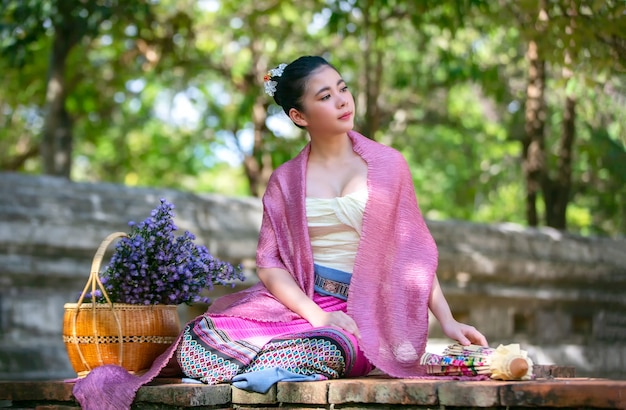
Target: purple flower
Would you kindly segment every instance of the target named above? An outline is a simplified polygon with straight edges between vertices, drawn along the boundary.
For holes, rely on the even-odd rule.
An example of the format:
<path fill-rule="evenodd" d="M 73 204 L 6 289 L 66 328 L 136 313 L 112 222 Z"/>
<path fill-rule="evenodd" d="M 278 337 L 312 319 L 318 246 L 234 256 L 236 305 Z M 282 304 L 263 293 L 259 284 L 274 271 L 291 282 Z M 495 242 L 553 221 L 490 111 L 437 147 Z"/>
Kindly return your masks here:
<path fill-rule="evenodd" d="M 214 285 L 225 285 L 234 286 L 234 280 L 245 280 L 241 266 L 235 266 L 214 257 L 205 246 L 194 244 L 195 235 L 187 231 L 177 237 L 174 232 L 178 229 L 174 222 L 173 204 L 161 199 L 161 204 L 141 223 L 129 222 L 130 231 L 127 238 L 123 238 L 117 243 L 114 254 L 102 275 L 102 281 L 109 296 L 113 302 L 122 303 L 150 305 L 155 304 L 175 304 L 199 302 L 208 303 L 208 298 L 199 296 L 203 289 L 212 289 Z M 99 303 L 104 301 L 102 295 L 96 292 L 95 298 Z"/>

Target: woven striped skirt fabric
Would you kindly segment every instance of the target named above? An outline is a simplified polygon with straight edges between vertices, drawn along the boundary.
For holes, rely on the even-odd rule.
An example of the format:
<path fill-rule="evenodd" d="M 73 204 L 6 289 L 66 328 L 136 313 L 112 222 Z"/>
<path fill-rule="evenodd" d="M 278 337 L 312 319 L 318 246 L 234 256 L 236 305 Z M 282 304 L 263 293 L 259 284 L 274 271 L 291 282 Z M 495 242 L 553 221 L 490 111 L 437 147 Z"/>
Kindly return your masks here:
<path fill-rule="evenodd" d="M 323 327 L 315 328 L 303 318 L 288 323 L 264 322 L 239 318 L 202 315 L 185 327 L 176 355 L 180 366 L 186 376 L 210 384 L 231 382 L 235 376 L 275 368 L 280 368 L 295 374 L 306 376 L 318 375 L 326 379 L 361 376 L 370 372 L 373 368 L 359 348 L 357 340 L 352 334 L 335 327 Z M 346 302 L 335 297 L 315 294 L 314 300 L 326 311 L 346 310 Z"/>

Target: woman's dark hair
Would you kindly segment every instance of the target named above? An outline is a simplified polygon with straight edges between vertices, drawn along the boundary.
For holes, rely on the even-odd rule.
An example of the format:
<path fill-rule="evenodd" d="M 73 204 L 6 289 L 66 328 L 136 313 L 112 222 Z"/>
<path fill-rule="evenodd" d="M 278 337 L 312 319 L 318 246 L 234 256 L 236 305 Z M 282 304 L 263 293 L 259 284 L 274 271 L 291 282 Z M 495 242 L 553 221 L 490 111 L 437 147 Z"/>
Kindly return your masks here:
<path fill-rule="evenodd" d="M 276 90 L 273 97 L 276 103 L 281 106 L 286 114 L 289 115 L 289 111 L 293 108 L 302 112 L 302 98 L 304 94 L 308 77 L 316 70 L 324 66 L 328 66 L 336 70 L 330 63 L 323 58 L 318 56 L 302 56 L 287 65 L 280 77 L 273 77 L 270 79 L 277 82 Z"/>

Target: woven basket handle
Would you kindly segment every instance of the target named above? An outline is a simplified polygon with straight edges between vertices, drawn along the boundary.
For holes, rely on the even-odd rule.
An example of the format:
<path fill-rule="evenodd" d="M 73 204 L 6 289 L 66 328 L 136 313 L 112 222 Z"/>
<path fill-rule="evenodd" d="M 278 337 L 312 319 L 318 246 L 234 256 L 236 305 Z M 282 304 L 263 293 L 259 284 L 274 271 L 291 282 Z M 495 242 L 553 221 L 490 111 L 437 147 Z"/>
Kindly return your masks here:
<path fill-rule="evenodd" d="M 116 232 L 107 236 L 101 243 L 92 261 L 91 269 L 89 278 L 83 290 L 77 303 L 77 308 L 80 307 L 90 287 L 91 289 L 92 302 L 95 302 L 95 295 L 96 287 L 100 289 L 107 302 L 111 305 L 113 305 L 101 281 L 99 275 L 102 260 L 109 245 L 116 239 L 129 236 L 123 232 Z"/>
<path fill-rule="evenodd" d="M 77 303 L 76 312 L 73 319 L 73 335 L 78 353 L 84 366 L 90 370 L 91 368 L 84 357 L 81 351 L 76 332 L 76 324 L 81 305 L 89 289 L 91 288 L 91 295 L 93 331 L 98 358 L 101 354 L 98 340 L 96 320 L 96 303 L 95 292 L 98 287 L 101 290 L 102 294 L 110 307 L 115 319 L 119 335 L 119 364 L 121 364 L 123 359 L 123 337 L 121 323 L 118 314 L 114 309 L 113 304 L 100 279 L 99 274 L 103 257 L 109 245 L 116 239 L 129 236 L 123 232 L 116 232 L 107 236 L 101 243 L 92 261 L 90 275 Z"/>

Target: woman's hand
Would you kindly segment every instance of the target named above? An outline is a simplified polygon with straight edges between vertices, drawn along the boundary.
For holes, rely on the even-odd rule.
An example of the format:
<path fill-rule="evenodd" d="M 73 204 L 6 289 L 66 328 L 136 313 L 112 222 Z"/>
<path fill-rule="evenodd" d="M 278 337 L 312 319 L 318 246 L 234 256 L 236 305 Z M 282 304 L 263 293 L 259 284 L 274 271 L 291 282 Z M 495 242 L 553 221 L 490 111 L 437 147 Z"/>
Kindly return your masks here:
<path fill-rule="evenodd" d="M 356 337 L 360 339 L 360 334 L 357 326 L 353 319 L 342 311 L 326 312 L 315 303 L 302 291 L 293 278 L 287 271 L 277 268 L 263 268 L 258 270 L 258 275 L 260 279 L 269 291 L 282 303 L 288 308 L 311 323 L 314 327 L 333 326 L 343 329 L 352 334 Z"/>
<path fill-rule="evenodd" d="M 476 329 L 472 326 L 464 324 L 453 319 L 441 324 L 442 328 L 445 335 L 452 339 L 456 340 L 463 345 L 476 344 L 474 345 L 488 346 L 488 343 L 484 335 L 483 335 Z"/>
<path fill-rule="evenodd" d="M 489 346 L 485 336 L 473 327 L 459 322 L 453 318 L 450 308 L 443 294 L 437 277 L 434 276 L 429 303 L 429 307 L 439 322 L 445 335 L 452 339 L 457 340 L 460 344 L 465 345 L 474 344 L 484 346 Z"/>
<path fill-rule="evenodd" d="M 332 326 L 340 328 L 352 334 L 360 340 L 360 333 L 355 321 L 345 313 L 341 311 L 337 311 L 327 312 L 320 309 L 320 313 L 309 319 L 309 322 L 315 327 L 319 327 Z"/>

